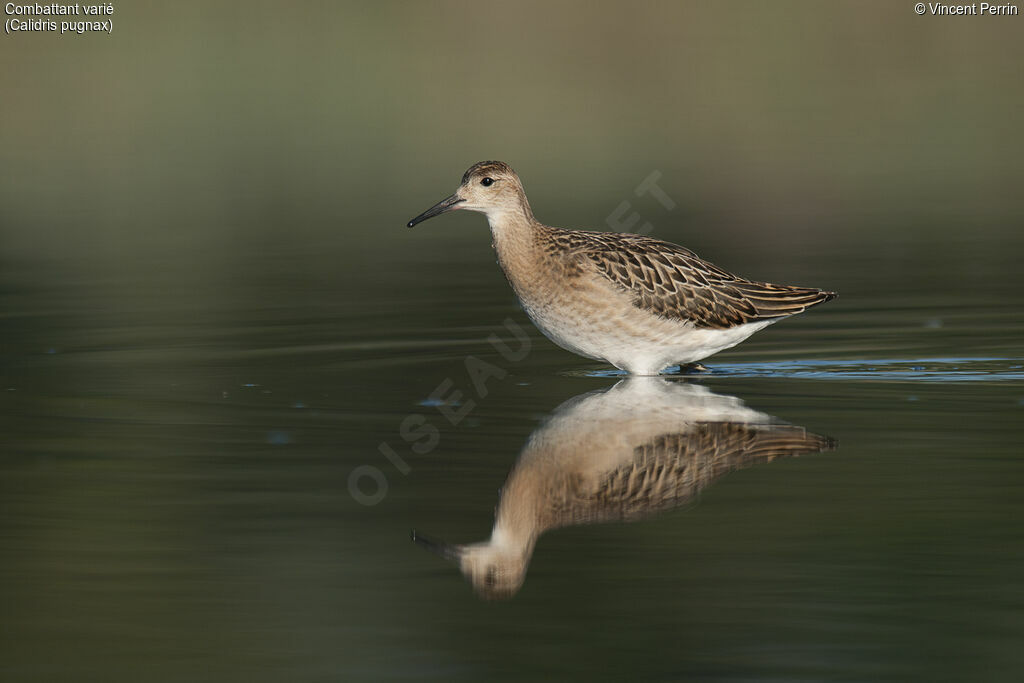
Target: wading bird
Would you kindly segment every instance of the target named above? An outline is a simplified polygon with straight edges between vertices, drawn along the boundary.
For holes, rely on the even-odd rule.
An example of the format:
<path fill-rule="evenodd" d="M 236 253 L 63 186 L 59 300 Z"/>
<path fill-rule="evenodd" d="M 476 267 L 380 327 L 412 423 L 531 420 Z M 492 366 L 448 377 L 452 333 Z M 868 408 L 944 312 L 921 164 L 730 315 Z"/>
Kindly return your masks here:
<path fill-rule="evenodd" d="M 468 168 L 456 192 L 407 223 L 410 228 L 427 219 L 454 210 L 471 210 L 487 215 L 499 263 L 525 311 L 540 331 L 559 346 L 588 358 L 606 361 L 630 374 L 653 375 L 674 364 L 688 365 L 735 345 L 766 326 L 836 297 L 835 293 L 813 288 L 770 284 L 738 277 L 704 260 L 684 247 L 641 235 L 562 229 L 544 225 L 535 219 L 518 175 L 505 162 L 483 161 Z"/>

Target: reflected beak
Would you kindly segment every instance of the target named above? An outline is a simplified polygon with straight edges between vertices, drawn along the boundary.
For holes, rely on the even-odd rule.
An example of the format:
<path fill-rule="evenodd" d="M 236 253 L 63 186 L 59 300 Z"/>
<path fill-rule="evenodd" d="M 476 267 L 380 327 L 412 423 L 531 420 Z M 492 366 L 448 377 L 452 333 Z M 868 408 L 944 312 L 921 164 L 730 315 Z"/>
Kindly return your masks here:
<path fill-rule="evenodd" d="M 458 546 L 431 539 L 420 534 L 415 529 L 411 533 L 411 539 L 420 546 L 438 555 L 447 560 L 454 562 L 458 562 L 462 554 L 461 550 Z"/>
<path fill-rule="evenodd" d="M 457 208 L 459 204 L 466 201 L 453 194 L 414 218 L 407 223 L 407 227 L 412 228 L 417 224 L 428 219 Z"/>

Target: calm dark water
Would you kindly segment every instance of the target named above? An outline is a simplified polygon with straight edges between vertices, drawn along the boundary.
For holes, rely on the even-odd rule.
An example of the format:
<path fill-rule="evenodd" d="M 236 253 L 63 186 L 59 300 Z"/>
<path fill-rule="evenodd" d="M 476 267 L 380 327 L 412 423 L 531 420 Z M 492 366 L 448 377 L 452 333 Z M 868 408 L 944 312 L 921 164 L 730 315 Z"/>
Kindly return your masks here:
<path fill-rule="evenodd" d="M 839 288 L 841 298 L 708 361 L 711 373 L 668 383 L 835 440 L 836 448 L 716 470 L 696 495 L 625 522 L 570 525 L 541 535 L 520 585 L 502 600 L 485 600 L 452 564 L 409 541 L 411 528 L 458 545 L 488 539 L 501 489 L 550 421 L 585 406 L 563 422 L 556 464 L 658 418 L 644 401 L 625 402 L 601 418 L 586 412 L 586 404 L 565 402 L 609 389 L 620 379 L 607 369 L 552 347 L 517 308 L 479 230 L 394 234 L 416 246 L 388 253 L 341 241 L 248 246 L 211 263 L 209 255 L 185 249 L 130 260 L 7 260 L 2 271 L 2 585 L 5 588 L 0 660 L 5 680 L 1019 680 L 1024 673 L 1024 290 L 1015 262 L 1021 245 L 955 241 L 920 254 L 909 241 L 858 248 L 816 247 L 766 258 L 762 252 L 712 241 L 699 249 L 726 267 L 774 279 Z M 667 398 L 666 424 L 696 419 L 685 399 Z"/>
<path fill-rule="evenodd" d="M 917 16 L 911 2 L 448 2 L 216 3 L 115 3 L 111 34 L 17 33 L 0 44 L 0 682 L 559 681 L 1024 681 L 1024 165 L 1021 16 Z M 530 326 L 495 264 L 483 217 L 460 211 L 406 231 L 404 223 L 454 190 L 465 168 L 482 159 L 504 159 L 520 173 L 537 217 L 555 226 L 648 230 L 747 277 L 834 289 L 841 297 L 708 360 L 709 374 L 641 386 L 553 346 Z M 519 533 L 496 534 L 519 553 L 520 567 L 492 558 L 479 569 L 439 557 L 410 541 L 410 532 L 460 547 L 489 540 L 496 517 L 513 530 L 550 528 L 524 552 Z"/>

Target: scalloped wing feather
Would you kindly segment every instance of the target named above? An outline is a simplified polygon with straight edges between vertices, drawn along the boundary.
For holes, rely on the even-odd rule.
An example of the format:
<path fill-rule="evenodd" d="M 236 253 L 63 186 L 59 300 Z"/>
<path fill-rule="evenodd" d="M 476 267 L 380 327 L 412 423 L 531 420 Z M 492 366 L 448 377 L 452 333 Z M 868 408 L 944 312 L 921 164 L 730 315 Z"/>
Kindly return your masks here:
<path fill-rule="evenodd" d="M 776 459 L 834 450 L 838 444 L 834 439 L 807 431 L 802 427 L 780 424 L 757 425 L 742 423 L 695 423 L 689 432 L 663 434 L 635 447 L 631 461 L 602 476 L 593 490 L 586 489 L 579 477 L 563 483 L 563 490 L 554 492 L 547 499 L 559 502 L 549 513 L 545 528 L 643 518 L 685 504 L 726 473 Z"/>
<path fill-rule="evenodd" d="M 732 274 L 700 258 L 693 252 L 681 246 L 638 235 L 567 230 L 560 230 L 550 235 L 549 250 L 552 255 L 563 254 L 573 269 L 593 268 L 611 282 L 632 295 L 634 305 L 664 318 L 688 321 L 701 328 L 723 329 L 761 320 L 781 318 L 803 312 L 809 307 L 835 298 L 835 293 L 812 288 L 778 285 L 747 280 Z"/>

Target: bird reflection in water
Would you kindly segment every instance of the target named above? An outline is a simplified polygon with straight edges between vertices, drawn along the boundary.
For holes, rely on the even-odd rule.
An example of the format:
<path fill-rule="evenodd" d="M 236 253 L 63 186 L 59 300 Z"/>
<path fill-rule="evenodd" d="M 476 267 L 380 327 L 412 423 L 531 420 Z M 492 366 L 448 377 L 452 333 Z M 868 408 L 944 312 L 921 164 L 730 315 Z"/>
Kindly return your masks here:
<path fill-rule="evenodd" d="M 537 540 L 543 532 L 560 527 L 616 521 L 635 521 L 686 503 L 721 476 L 762 462 L 835 449 L 836 442 L 747 407 L 736 397 L 716 394 L 699 385 L 642 376 L 623 380 L 609 389 L 583 394 L 564 403 L 531 435 L 503 486 L 490 540 L 463 546 L 443 543 L 413 532 L 413 541 L 457 564 L 482 598 L 497 599 L 512 597 L 521 587 Z"/>

